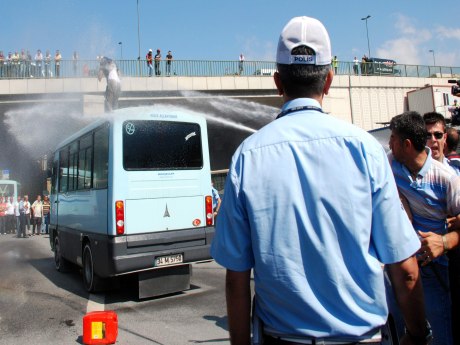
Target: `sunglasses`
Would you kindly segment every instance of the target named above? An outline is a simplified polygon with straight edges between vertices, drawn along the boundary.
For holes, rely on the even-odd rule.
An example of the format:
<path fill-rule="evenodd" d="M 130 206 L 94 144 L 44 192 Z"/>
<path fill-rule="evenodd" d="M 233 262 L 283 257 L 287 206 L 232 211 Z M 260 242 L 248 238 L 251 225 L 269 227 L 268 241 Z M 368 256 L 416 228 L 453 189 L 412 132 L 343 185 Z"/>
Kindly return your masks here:
<path fill-rule="evenodd" d="M 437 140 L 438 140 L 442 138 L 444 134 L 444 132 L 432 132 L 434 133 L 427 132 L 426 137 L 427 135 L 427 139 L 431 140 L 433 135 Z"/>

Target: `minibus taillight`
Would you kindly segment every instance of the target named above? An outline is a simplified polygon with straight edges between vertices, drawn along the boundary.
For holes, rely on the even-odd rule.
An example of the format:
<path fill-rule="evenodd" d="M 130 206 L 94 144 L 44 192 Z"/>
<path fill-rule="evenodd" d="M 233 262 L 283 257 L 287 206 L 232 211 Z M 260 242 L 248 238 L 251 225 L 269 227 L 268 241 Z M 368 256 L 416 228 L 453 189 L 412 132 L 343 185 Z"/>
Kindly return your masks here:
<path fill-rule="evenodd" d="M 124 202 L 119 200 L 115 202 L 115 206 L 116 224 L 116 231 L 117 235 L 121 235 L 124 234 Z"/>
<path fill-rule="evenodd" d="M 213 224 L 213 212 L 212 201 L 212 197 L 210 196 L 206 196 L 205 199 L 205 203 L 206 221 L 206 226 L 212 226 Z"/>

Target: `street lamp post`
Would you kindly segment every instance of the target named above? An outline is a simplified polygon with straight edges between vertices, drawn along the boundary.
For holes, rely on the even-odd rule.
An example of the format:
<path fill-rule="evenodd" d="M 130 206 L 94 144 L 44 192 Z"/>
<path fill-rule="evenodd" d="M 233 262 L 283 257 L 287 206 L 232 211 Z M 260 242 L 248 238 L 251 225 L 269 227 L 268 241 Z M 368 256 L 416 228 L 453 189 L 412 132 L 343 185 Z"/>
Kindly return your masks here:
<path fill-rule="evenodd" d="M 434 50 L 430 49 L 429 52 L 431 52 L 433 56 L 433 66 L 436 66 L 435 58 L 435 54 Z"/>
<path fill-rule="evenodd" d="M 368 50 L 368 58 L 372 57 L 371 56 L 370 47 L 369 39 L 368 28 L 368 19 L 372 17 L 369 15 L 368 15 L 365 17 L 360 19 L 363 20 L 366 22 L 366 32 L 367 36 Z"/>
<path fill-rule="evenodd" d="M 123 55 L 122 42 L 121 41 L 117 43 L 120 45 L 121 52 L 120 56 L 120 60 L 123 60 Z"/>
<path fill-rule="evenodd" d="M 139 10 L 139 0 L 137 0 L 137 16 L 138 32 L 138 60 L 140 60 L 140 31 L 140 27 Z"/>
<path fill-rule="evenodd" d="M 138 67 L 139 71 L 138 75 L 140 76 L 141 72 L 140 51 L 140 27 L 139 10 L 139 0 L 137 0 L 137 15 L 138 33 Z"/>

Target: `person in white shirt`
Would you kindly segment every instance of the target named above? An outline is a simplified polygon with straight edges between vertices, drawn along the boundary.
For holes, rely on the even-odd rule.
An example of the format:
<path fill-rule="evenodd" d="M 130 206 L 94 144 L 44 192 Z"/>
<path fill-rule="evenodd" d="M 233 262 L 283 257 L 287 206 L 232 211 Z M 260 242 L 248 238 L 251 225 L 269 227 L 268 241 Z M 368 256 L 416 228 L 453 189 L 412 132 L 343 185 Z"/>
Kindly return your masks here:
<path fill-rule="evenodd" d="M 243 66 L 245 59 L 244 55 L 241 53 L 239 57 L 239 74 L 240 76 L 243 72 Z"/>
<path fill-rule="evenodd" d="M 35 77 L 39 77 L 38 78 L 42 76 L 42 71 L 43 55 L 41 51 L 42 50 L 37 50 L 37 52 L 34 59 L 35 61 Z"/>
<path fill-rule="evenodd" d="M 33 215 L 33 223 L 32 234 L 35 235 L 40 235 L 42 219 L 43 215 L 43 206 L 40 195 L 38 195 L 37 198 L 32 205 Z"/>
<path fill-rule="evenodd" d="M 118 100 L 121 90 L 121 82 L 119 78 L 116 65 L 114 61 L 106 57 L 102 57 L 100 61 L 100 66 L 98 75 L 98 79 L 100 82 L 105 75 L 107 81 L 107 85 L 105 95 L 105 112 L 111 112 L 118 108 Z"/>
<path fill-rule="evenodd" d="M 6 204 L 6 231 L 8 233 L 14 233 L 15 229 L 15 225 L 14 206 L 14 199 L 13 197 L 9 197 Z"/>
<path fill-rule="evenodd" d="M 358 75 L 359 73 L 358 69 L 359 61 L 355 55 L 353 62 L 353 70 L 355 75 Z"/>

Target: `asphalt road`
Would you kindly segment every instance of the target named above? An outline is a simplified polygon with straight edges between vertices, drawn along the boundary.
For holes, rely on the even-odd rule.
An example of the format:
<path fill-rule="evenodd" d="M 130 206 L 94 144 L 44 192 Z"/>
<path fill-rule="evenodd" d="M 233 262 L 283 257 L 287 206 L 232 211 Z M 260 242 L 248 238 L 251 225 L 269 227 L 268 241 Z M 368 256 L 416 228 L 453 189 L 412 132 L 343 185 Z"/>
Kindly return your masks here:
<path fill-rule="evenodd" d="M 83 327 L 82 318 L 88 311 L 101 310 L 114 310 L 118 316 L 118 336 L 116 344 L 131 344 L 135 345 L 150 344 L 172 345 L 193 344 L 229 344 L 228 336 L 224 290 L 225 270 L 214 262 L 210 262 L 193 265 L 192 288 L 184 292 L 159 298 L 154 298 L 138 301 L 137 291 L 129 279 L 121 280 L 119 288 L 104 294 L 90 295 L 83 288 L 81 273 L 76 267 L 71 273 L 61 274 L 54 269 L 53 254 L 50 249 L 48 235 L 36 236 L 25 239 L 18 239 L 11 235 L 0 235 L 0 345 L 29 344 L 82 344 Z"/>

